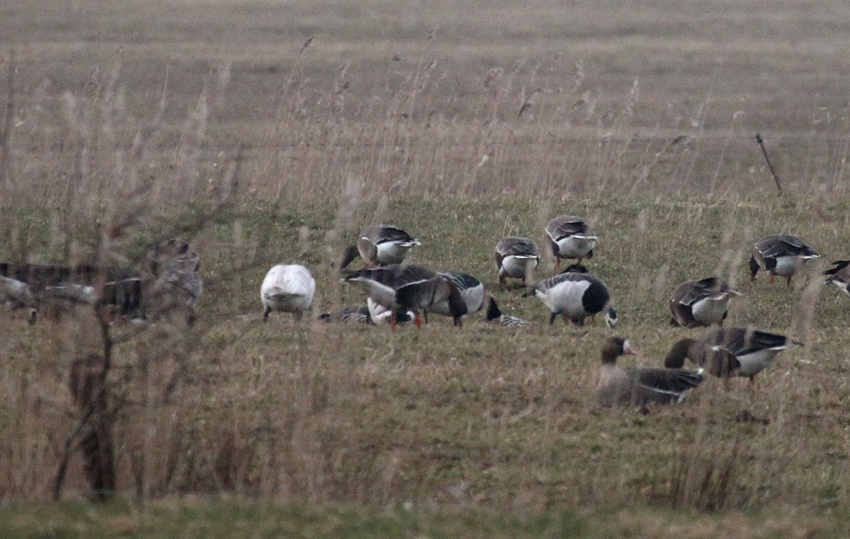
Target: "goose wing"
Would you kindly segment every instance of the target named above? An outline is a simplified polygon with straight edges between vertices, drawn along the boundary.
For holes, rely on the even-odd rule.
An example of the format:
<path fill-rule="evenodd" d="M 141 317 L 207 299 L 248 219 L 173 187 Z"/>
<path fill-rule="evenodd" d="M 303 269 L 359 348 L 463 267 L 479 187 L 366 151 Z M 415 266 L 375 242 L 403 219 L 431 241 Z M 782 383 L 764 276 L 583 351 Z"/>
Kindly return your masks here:
<path fill-rule="evenodd" d="M 588 226 L 584 219 L 576 216 L 559 216 L 550 220 L 546 227 L 546 234 L 554 241 L 558 241 L 566 237 L 578 234 L 584 235 L 588 232 Z"/>
<path fill-rule="evenodd" d="M 683 369 L 641 368 L 636 367 L 625 369 L 633 385 L 633 394 L 637 397 L 641 398 L 640 402 L 669 402 L 673 400 L 681 401 L 685 392 L 698 386 L 703 380 L 703 375 Z"/>
<path fill-rule="evenodd" d="M 539 250 L 535 242 L 531 238 L 508 237 L 499 241 L 496 247 L 496 252 L 503 258 L 509 256 L 518 256 L 535 257 L 539 258 L 540 254 Z"/>
<path fill-rule="evenodd" d="M 774 235 L 761 239 L 754 245 L 764 258 L 775 258 L 783 256 L 794 256 L 817 257 L 818 255 L 805 241 L 798 237 L 787 235 Z"/>

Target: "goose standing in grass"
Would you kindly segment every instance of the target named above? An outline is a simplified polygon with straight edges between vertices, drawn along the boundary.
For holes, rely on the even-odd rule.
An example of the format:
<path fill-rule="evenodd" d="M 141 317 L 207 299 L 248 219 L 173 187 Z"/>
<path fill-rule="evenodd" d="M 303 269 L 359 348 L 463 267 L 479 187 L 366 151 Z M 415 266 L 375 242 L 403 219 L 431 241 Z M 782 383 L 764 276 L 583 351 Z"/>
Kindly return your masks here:
<path fill-rule="evenodd" d="M 526 286 L 526 277 L 539 265 L 540 253 L 535 242 L 531 238 L 507 237 L 498 242 L 495 249 L 495 261 L 499 274 L 500 283 L 504 284 L 506 277 L 521 279 L 523 286 Z"/>
<path fill-rule="evenodd" d="M 461 318 L 466 312 L 466 306 L 457 287 L 449 280 L 421 266 L 415 265 L 402 266 L 394 265 L 373 269 L 365 268 L 347 275 L 343 281 L 358 284 L 373 301 L 391 311 L 390 319 L 391 325 L 395 329 L 399 309 L 414 311 L 416 325 L 421 328 L 422 322 L 419 313 L 425 309 L 431 309 L 443 302 L 447 302 L 449 315 L 453 317 L 455 326 L 462 325 Z"/>
<path fill-rule="evenodd" d="M 29 285 L 23 282 L 13 278 L 0 276 L 0 305 L 8 302 L 13 310 L 24 308 L 29 308 L 28 322 L 31 324 L 35 323 L 37 315 L 36 304 L 36 300 Z"/>
<path fill-rule="evenodd" d="M 358 255 L 362 258 L 368 267 L 374 267 L 401 264 L 411 248 L 420 245 L 420 242 L 405 231 L 397 227 L 385 225 L 373 225 L 362 231 L 355 245 L 349 247 L 344 254 L 339 267 L 344 270 Z"/>
<path fill-rule="evenodd" d="M 526 320 L 513 316 L 503 314 L 499 308 L 494 298 L 490 297 L 487 312 L 487 321 L 490 322 L 498 321 L 499 324 L 503 326 L 523 326 L 527 324 Z"/>
<path fill-rule="evenodd" d="M 549 324 L 553 324 L 558 315 L 563 316 L 565 323 L 570 321 L 580 326 L 584 324 L 585 318 L 592 317 L 601 312 L 606 311 L 606 324 L 610 327 L 616 324 L 617 317 L 616 312 L 610 305 L 611 298 L 606 285 L 599 279 L 591 274 L 573 273 L 563 273 L 535 283 L 523 297 L 536 296 L 550 309 L 551 313 Z"/>
<path fill-rule="evenodd" d="M 699 339 L 683 338 L 675 343 L 665 359 L 665 366 L 669 368 L 681 368 L 686 358 L 700 366 L 705 368 L 713 375 L 726 378 L 730 376 L 748 377 L 752 387 L 756 375 L 769 366 L 780 352 L 794 345 L 803 345 L 785 336 L 741 327 L 711 329 Z"/>
<path fill-rule="evenodd" d="M 850 295 L 850 291 L 848 291 L 848 285 L 850 282 L 850 260 L 839 260 L 833 263 L 833 267 L 823 273 L 826 277 L 825 283 L 832 283 L 840 289 L 846 294 Z"/>
<path fill-rule="evenodd" d="M 263 321 L 267 322 L 269 315 L 272 311 L 293 313 L 296 320 L 301 320 L 305 311 L 310 308 L 315 291 L 315 282 L 308 269 L 300 265 L 277 265 L 269 270 L 261 286 L 261 298 L 264 310 Z"/>
<path fill-rule="evenodd" d="M 636 354 L 627 340 L 619 337 L 610 337 L 603 346 L 601 353 L 601 371 L 597 391 L 597 399 L 602 406 L 641 406 L 648 403 L 659 403 L 682 402 L 687 391 L 697 387 L 704 380 L 701 374 L 682 369 L 648 368 L 635 367 L 623 369 L 615 363 L 619 356 Z"/>
<path fill-rule="evenodd" d="M 672 314 L 670 324 L 674 326 L 683 326 L 689 328 L 716 325 L 722 326 L 723 322 L 727 317 L 729 305 L 733 297 L 741 294 L 729 288 L 727 282 L 715 277 L 711 277 L 698 281 L 688 281 L 679 286 L 672 295 L 669 306 Z"/>
<path fill-rule="evenodd" d="M 749 262 L 751 274 L 752 282 L 761 268 L 769 273 L 771 285 L 776 275 L 786 277 L 788 287 L 790 287 L 792 276 L 809 260 L 820 256 L 804 241 L 798 237 L 787 235 L 770 235 L 759 240 L 754 244 L 752 256 Z"/>
<path fill-rule="evenodd" d="M 576 259 L 579 266 L 583 260 L 592 258 L 597 237 L 589 233 L 589 227 L 583 218 L 575 216 L 558 216 L 549 221 L 545 229 L 552 253 L 556 258 L 556 265 L 559 269 L 561 259 Z"/>

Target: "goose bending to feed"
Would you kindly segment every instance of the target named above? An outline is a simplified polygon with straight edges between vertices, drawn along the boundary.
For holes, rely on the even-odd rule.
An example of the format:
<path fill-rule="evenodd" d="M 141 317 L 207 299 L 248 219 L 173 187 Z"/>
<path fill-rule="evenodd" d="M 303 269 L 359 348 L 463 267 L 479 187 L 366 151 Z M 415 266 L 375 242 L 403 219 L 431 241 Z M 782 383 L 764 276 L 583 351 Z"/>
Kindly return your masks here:
<path fill-rule="evenodd" d="M 416 320 L 416 312 L 406 309 L 400 307 L 394 310 L 385 307 L 377 303 L 370 298 L 367 298 L 367 307 L 370 323 L 373 325 L 380 325 L 392 323 L 392 315 L 395 314 L 395 322 L 398 324 Z"/>
<path fill-rule="evenodd" d="M 399 264 L 403 261 L 412 247 L 420 245 L 420 242 L 405 231 L 397 227 L 385 225 L 375 225 L 367 228 L 360 233 L 355 245 L 349 247 L 344 254 L 339 267 L 344 270 L 358 255 L 362 258 L 368 267 L 383 266 Z"/>
<path fill-rule="evenodd" d="M 733 297 L 741 294 L 729 288 L 727 282 L 715 277 L 710 277 L 699 281 L 689 281 L 682 284 L 674 291 L 669 304 L 672 315 L 670 324 L 674 326 L 682 326 L 690 328 L 702 326 L 722 325 L 727 316 L 729 305 Z"/>
<path fill-rule="evenodd" d="M 433 308 L 443 302 L 447 302 L 449 315 L 453 317 L 455 326 L 462 325 L 461 318 L 466 312 L 466 306 L 459 291 L 452 281 L 421 266 L 415 265 L 402 266 L 394 265 L 375 269 L 365 268 L 346 276 L 343 281 L 358 284 L 373 301 L 391 311 L 390 319 L 391 325 L 395 329 L 399 309 L 414 311 L 417 328 L 422 326 L 420 311 Z"/>
<path fill-rule="evenodd" d="M 776 275 L 786 277 L 789 288 L 792 276 L 809 260 L 820 256 L 805 241 L 797 237 L 788 235 L 770 235 L 759 240 L 754 244 L 752 256 L 749 262 L 751 274 L 751 280 L 755 280 L 756 275 L 760 269 L 767 271 L 770 276 L 771 285 Z"/>
<path fill-rule="evenodd" d="M 261 286 L 261 298 L 264 309 L 264 322 L 267 322 L 269 315 L 272 311 L 287 312 L 293 313 L 296 320 L 301 320 L 304 312 L 311 306 L 315 290 L 315 282 L 308 269 L 300 265 L 277 265 L 269 270 Z"/>
<path fill-rule="evenodd" d="M 526 320 L 513 316 L 503 314 L 499 308 L 494 298 L 490 297 L 487 313 L 487 321 L 492 322 L 498 320 L 498 323 L 503 326 L 522 326 L 527 324 Z"/>
<path fill-rule="evenodd" d="M 450 282 L 457 288 L 464 303 L 465 307 L 465 314 L 473 313 L 482 310 L 484 304 L 485 294 L 485 289 L 483 284 L 477 279 L 468 274 L 455 272 L 441 272 L 437 275 Z M 444 300 L 434 304 L 424 311 L 427 320 L 427 313 L 431 312 L 445 316 L 452 316 L 451 309 L 449 303 L 449 297 Z"/>
<path fill-rule="evenodd" d="M 526 283 L 526 276 L 539 265 L 540 255 L 539 250 L 535 242 L 531 238 L 507 237 L 498 242 L 495 249 L 495 261 L 499 274 L 500 283 L 504 284 L 506 277 L 521 279 L 523 287 Z"/>
<path fill-rule="evenodd" d="M 597 391 L 597 399 L 602 406 L 640 406 L 653 402 L 659 403 L 682 402 L 688 390 L 695 388 L 704 380 L 701 374 L 683 369 L 647 368 L 635 367 L 623 369 L 615 363 L 620 355 L 636 354 L 627 340 L 619 337 L 611 337 L 603 344 L 601 355 L 601 371 Z"/>
<path fill-rule="evenodd" d="M 669 368 L 681 368 L 686 358 L 700 366 L 705 368 L 713 375 L 726 378 L 730 376 L 748 377 L 752 386 L 755 376 L 770 365 L 776 356 L 782 351 L 794 345 L 803 345 L 785 336 L 741 327 L 711 329 L 699 339 L 683 338 L 675 343 L 665 359 L 665 366 Z"/>
<path fill-rule="evenodd" d="M 583 260 L 592 258 L 597 237 L 589 233 L 589 227 L 583 218 L 575 216 L 558 216 L 549 221 L 545 229 L 552 253 L 556 258 L 556 265 L 559 269 L 561 259 L 576 259 L 579 266 Z"/>
<path fill-rule="evenodd" d="M 849 295 L 848 285 L 850 282 L 850 260 L 839 260 L 833 263 L 833 268 L 830 269 L 824 272 L 826 276 L 825 284 L 830 283 L 834 284 L 844 292 Z"/>
<path fill-rule="evenodd" d="M 36 304 L 36 299 L 29 285 L 16 279 L 7 277 L 0 276 L 0 305 L 9 303 L 13 311 L 24 307 L 29 309 L 28 323 L 32 324 L 35 323 L 37 315 Z"/>
<path fill-rule="evenodd" d="M 369 307 L 367 304 L 360 304 L 345 307 L 338 312 L 332 313 L 322 313 L 319 318 L 327 322 L 353 322 L 365 324 L 372 324 Z"/>
<path fill-rule="evenodd" d="M 610 327 L 616 324 L 617 316 L 616 312 L 610 305 L 611 298 L 606 285 L 599 279 L 591 274 L 573 273 L 563 273 L 535 283 L 523 297 L 536 296 L 550 309 L 551 313 L 549 324 L 553 324 L 558 315 L 562 315 L 566 323 L 570 321 L 580 326 L 584 324 L 585 318 L 592 317 L 601 312 L 606 311 L 606 324 Z"/>

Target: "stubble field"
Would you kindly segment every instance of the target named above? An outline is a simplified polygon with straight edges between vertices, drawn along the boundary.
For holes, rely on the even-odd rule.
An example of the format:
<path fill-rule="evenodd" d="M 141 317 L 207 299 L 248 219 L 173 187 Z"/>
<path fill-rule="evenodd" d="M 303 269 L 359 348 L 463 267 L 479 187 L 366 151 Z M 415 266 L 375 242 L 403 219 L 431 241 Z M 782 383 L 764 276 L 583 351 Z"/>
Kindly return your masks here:
<path fill-rule="evenodd" d="M 819 288 L 819 273 L 834 259 L 850 257 L 847 185 L 850 8 L 839 2 L 644 2 L 639 8 L 616 2 L 498 2 L 482 6 L 460 2 L 240 2 L 6 2 L 0 22 L 4 44 L 0 86 L 4 97 L 0 246 L 1 259 L 137 265 L 153 241 L 176 234 L 191 240 L 201 257 L 205 288 L 194 327 L 160 321 L 146 328 L 114 326 L 114 438 L 119 500 L 103 507 L 88 504 L 80 455 L 66 447 L 80 420 L 66 383 L 72 359 L 100 349 L 98 325 L 87 310 L 30 326 L 16 310 L 0 317 L 0 528 L 5 536 L 322 536 L 841 537 L 848 526 L 848 298 L 834 288 Z M 678 407 L 612 410 L 597 407 L 593 393 L 600 345 L 612 330 L 547 325 L 548 311 L 539 301 L 498 285 L 492 247 L 507 234 L 541 238 L 546 220 L 561 213 L 583 215 L 601 238 L 590 269 L 610 287 L 621 321 L 615 334 L 629 338 L 641 352 L 623 363 L 659 365 L 673 341 L 702 331 L 670 328 L 667 299 L 679 282 L 720 274 L 744 295 L 734 301 L 728 322 L 789 334 L 806 345 L 780 355 L 752 392 L 741 379 L 727 391 L 710 379 Z M 409 261 L 478 276 L 505 311 L 533 322 L 521 330 L 492 326 L 473 314 L 461 330 L 436 316 L 422 329 L 323 324 L 317 315 L 360 300 L 331 265 L 363 226 L 378 222 L 397 224 L 421 239 Z M 746 263 L 753 240 L 770 233 L 800 234 L 823 256 L 788 288 L 749 279 Z M 267 268 L 281 262 L 305 264 L 318 280 L 313 311 L 301 325 L 280 314 L 263 326 L 258 291 Z M 754 138 L 762 133 L 783 186 L 779 195 Z M 59 504 L 53 501 L 57 475 L 66 452 L 70 458 Z M 554 259 L 545 255 L 536 276 L 554 274 Z"/>

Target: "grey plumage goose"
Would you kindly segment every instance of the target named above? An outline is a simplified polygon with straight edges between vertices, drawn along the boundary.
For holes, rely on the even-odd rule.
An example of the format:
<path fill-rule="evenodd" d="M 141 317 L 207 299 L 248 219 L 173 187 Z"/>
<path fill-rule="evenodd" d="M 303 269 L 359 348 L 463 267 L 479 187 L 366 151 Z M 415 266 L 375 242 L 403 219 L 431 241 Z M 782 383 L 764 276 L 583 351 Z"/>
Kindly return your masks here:
<path fill-rule="evenodd" d="M 675 343 L 665 359 L 665 366 L 669 368 L 682 368 L 685 358 L 705 368 L 713 375 L 726 378 L 730 376 L 748 377 L 753 385 L 755 376 L 770 365 L 779 353 L 792 346 L 802 344 L 783 335 L 765 332 L 742 327 L 711 329 L 699 339 L 683 338 Z"/>
<path fill-rule="evenodd" d="M 327 322 L 353 322 L 365 324 L 373 324 L 370 315 L 369 306 L 366 304 L 360 304 L 343 307 L 340 311 L 332 313 L 322 313 L 318 318 Z"/>
<path fill-rule="evenodd" d="M 701 374 L 682 369 L 648 368 L 635 367 L 624 369 L 615 364 L 620 355 L 635 353 L 627 340 L 619 337 L 610 337 L 603 346 L 601 353 L 601 369 L 599 382 L 597 388 L 597 399 L 602 406 L 639 406 L 649 403 L 662 403 L 681 402 L 688 391 L 698 386 L 704 380 Z"/>
<path fill-rule="evenodd" d="M 579 266 L 583 260 L 592 258 L 597 237 L 589 232 L 589 227 L 585 220 L 576 216 L 558 216 L 549 221 L 545 229 L 552 253 L 556 258 L 556 266 L 560 268 L 560 259 L 576 259 Z"/>
<path fill-rule="evenodd" d="M 360 234 L 355 245 L 351 246 L 346 250 L 340 263 L 340 268 L 345 268 L 356 258 L 360 256 L 368 267 L 374 267 L 401 264 L 412 247 L 420 245 L 420 242 L 405 231 L 397 227 L 386 225 L 373 225 L 363 230 Z"/>
<path fill-rule="evenodd" d="M 495 248 L 495 261 L 499 274 L 500 283 L 504 284 L 506 277 L 521 279 L 523 287 L 526 283 L 526 277 L 539 265 L 540 253 L 535 242 L 531 238 L 513 237 L 506 237 L 499 241 Z"/>
<path fill-rule="evenodd" d="M 830 283 L 836 286 L 846 294 L 850 295 L 850 290 L 848 290 L 848 284 L 850 284 L 850 260 L 838 260 L 833 263 L 833 268 L 825 271 L 824 274 L 826 277 L 825 284 Z"/>
<path fill-rule="evenodd" d="M 740 294 L 736 291 L 729 288 L 728 284 L 720 278 L 710 277 L 697 281 L 688 281 L 679 286 L 674 292 L 670 300 L 669 306 L 672 314 L 671 325 L 691 328 L 701 326 L 722 325 L 727 316 L 729 305 L 733 297 Z"/>
<path fill-rule="evenodd" d="M 439 276 L 451 282 L 457 289 L 466 307 L 465 314 L 470 314 L 482 310 L 485 298 L 485 287 L 479 280 L 468 274 L 456 272 L 439 272 Z M 431 312 L 445 316 L 452 316 L 451 310 L 448 299 L 448 298 L 431 306 L 424 312 L 427 321 L 427 313 Z"/>
<path fill-rule="evenodd" d="M 565 322 L 571 321 L 577 325 L 582 326 L 586 317 L 592 317 L 604 311 L 606 312 L 606 323 L 611 327 L 616 323 L 617 317 L 616 313 L 610 305 L 611 300 L 609 292 L 605 284 L 599 279 L 591 274 L 577 273 L 562 273 L 535 283 L 522 297 L 536 296 L 550 309 L 551 313 L 549 324 L 553 324 L 558 315 L 563 316 Z"/>
<path fill-rule="evenodd" d="M 490 296 L 486 317 L 488 322 L 498 321 L 499 324 L 503 326 L 523 326 L 527 324 L 526 320 L 513 316 L 504 314 L 499 308 L 494 298 Z"/>
<path fill-rule="evenodd" d="M 13 278 L 0 276 L 0 305 L 9 303 L 13 310 L 25 308 L 29 309 L 29 313 L 28 320 L 30 324 L 35 323 L 37 315 L 36 302 L 36 298 L 28 284 Z"/>
<path fill-rule="evenodd" d="M 758 240 L 754 245 L 752 255 L 749 263 L 751 274 L 751 280 L 754 281 L 759 270 L 763 269 L 769 273 L 771 285 L 776 275 L 786 277 L 789 288 L 792 276 L 809 260 L 820 256 L 805 241 L 798 237 L 789 235 L 771 235 Z"/>
<path fill-rule="evenodd" d="M 398 309 L 415 311 L 415 321 L 418 328 L 423 324 L 418 313 L 424 309 L 428 309 L 444 301 L 448 302 L 450 315 L 457 326 L 462 325 L 461 318 L 466 312 L 466 306 L 456 286 L 449 280 L 421 266 L 415 265 L 393 265 L 374 269 L 365 268 L 347 275 L 343 281 L 358 284 L 370 298 L 378 304 L 392 311 L 391 318 L 391 327 L 396 327 Z"/>

